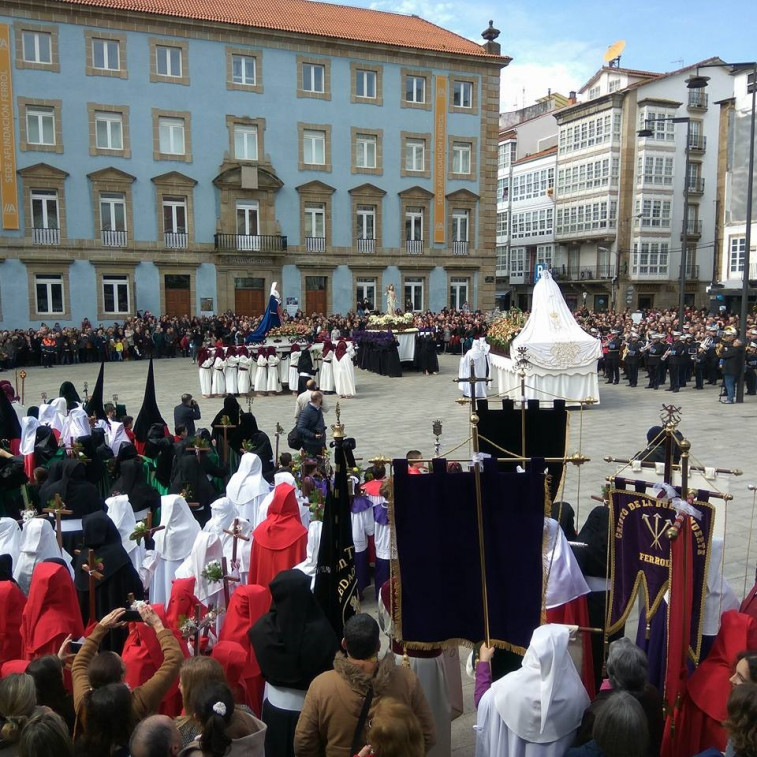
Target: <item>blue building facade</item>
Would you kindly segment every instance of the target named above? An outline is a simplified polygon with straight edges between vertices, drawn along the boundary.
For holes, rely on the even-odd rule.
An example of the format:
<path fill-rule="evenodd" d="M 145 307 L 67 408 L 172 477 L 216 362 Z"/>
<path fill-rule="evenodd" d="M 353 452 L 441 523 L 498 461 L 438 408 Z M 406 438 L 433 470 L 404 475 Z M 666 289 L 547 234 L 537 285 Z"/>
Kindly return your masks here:
<path fill-rule="evenodd" d="M 348 312 L 362 299 L 383 310 L 385 288 L 394 284 L 400 306 L 415 310 L 494 305 L 496 151 L 500 69 L 508 62 L 491 36 L 482 47 L 416 18 L 347 8 L 346 27 L 353 12 L 375 24 L 374 40 L 324 35 L 319 25 L 303 32 L 188 17 L 179 2 L 174 17 L 50 0 L 22 0 L 0 10 L 0 115 L 3 211 L 0 250 L 0 327 L 18 328 L 50 321 L 76 325 L 86 316 L 93 322 L 113 322 L 146 310 L 159 314 L 261 313 L 274 280 L 288 305 L 310 312 Z M 390 44 L 397 23 L 420 43 Z M 314 15 L 333 8 L 307 2 Z"/>

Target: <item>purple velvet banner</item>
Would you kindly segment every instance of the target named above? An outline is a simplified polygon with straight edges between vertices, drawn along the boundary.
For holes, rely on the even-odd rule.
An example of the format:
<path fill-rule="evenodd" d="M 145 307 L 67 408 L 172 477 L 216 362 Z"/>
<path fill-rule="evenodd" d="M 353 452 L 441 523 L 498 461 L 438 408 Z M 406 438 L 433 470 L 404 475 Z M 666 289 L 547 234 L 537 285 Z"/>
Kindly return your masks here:
<path fill-rule="evenodd" d="M 646 614 L 645 620 L 648 624 L 657 611 L 668 587 L 670 571 L 670 542 L 668 530 L 676 520 L 676 511 L 668 501 L 634 491 L 613 488 L 610 492 L 610 565 L 611 587 L 607 633 L 613 633 L 623 626 L 638 593 L 642 590 Z M 701 514 L 701 518 L 692 518 L 693 579 L 694 583 L 690 645 L 692 655 L 698 660 L 701 641 L 701 619 L 706 591 L 706 581 L 710 548 L 715 513 L 713 505 L 705 501 L 697 501 L 692 504 Z"/>

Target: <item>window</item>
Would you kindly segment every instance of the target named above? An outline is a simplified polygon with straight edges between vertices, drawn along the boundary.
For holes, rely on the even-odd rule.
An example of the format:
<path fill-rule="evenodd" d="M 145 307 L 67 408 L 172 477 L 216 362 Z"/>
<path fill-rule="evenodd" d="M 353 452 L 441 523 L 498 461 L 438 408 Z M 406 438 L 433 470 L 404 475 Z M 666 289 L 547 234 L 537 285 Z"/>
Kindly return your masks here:
<path fill-rule="evenodd" d="M 551 269 L 553 265 L 554 250 L 553 245 L 550 244 L 546 245 L 537 245 L 537 255 L 536 262 L 544 264 L 547 269 Z"/>
<path fill-rule="evenodd" d="M 326 220 L 325 204 L 321 203 L 305 203 L 304 211 L 305 231 L 305 244 L 307 252 L 321 252 L 325 251 Z"/>
<path fill-rule="evenodd" d="M 129 293 L 129 284 L 127 275 L 108 275 L 103 277 L 102 281 L 103 291 L 103 309 L 106 314 L 127 314 L 130 312 Z"/>
<path fill-rule="evenodd" d="M 552 235 L 553 231 L 553 208 L 546 208 L 541 210 L 525 211 L 513 214 L 512 225 L 512 238 L 517 239 L 538 236 Z"/>
<path fill-rule="evenodd" d="M 237 200 L 236 207 L 237 250 L 258 250 L 260 246 L 259 227 L 259 203 L 254 200 Z"/>
<path fill-rule="evenodd" d="M 405 78 L 405 101 L 409 103 L 422 104 L 426 104 L 426 77 L 415 75 L 407 75 Z"/>
<path fill-rule="evenodd" d="M 158 121 L 159 135 L 159 152 L 165 155 L 185 155 L 185 127 L 184 120 L 180 118 L 159 117 Z"/>
<path fill-rule="evenodd" d="M 376 301 L 376 278 L 358 277 L 356 281 L 356 301 L 358 304 L 367 303 L 370 310 L 374 309 Z"/>
<path fill-rule="evenodd" d="M 63 314 L 65 310 L 64 305 L 63 278 L 60 274 L 48 274 L 44 275 L 36 274 L 35 279 L 36 313 L 42 315 L 46 315 Z"/>
<path fill-rule="evenodd" d="M 406 209 L 405 218 L 405 237 L 406 241 L 412 241 L 423 242 L 423 208 L 417 207 L 410 207 Z"/>
<path fill-rule="evenodd" d="M 32 234 L 32 239 L 35 244 L 58 244 L 60 240 L 59 207 L 57 190 L 42 190 L 31 190 Z"/>
<path fill-rule="evenodd" d="M 670 227 L 671 219 L 671 202 L 660 200 L 643 200 L 641 207 L 641 227 Z M 637 200 L 637 214 L 639 205 Z"/>
<path fill-rule="evenodd" d="M 617 78 L 609 79 L 608 90 L 611 94 L 612 93 L 620 89 L 621 83 L 621 79 Z"/>
<path fill-rule="evenodd" d="M 657 141 L 666 141 L 671 142 L 675 140 L 675 125 L 670 119 L 674 115 L 672 111 L 658 111 L 645 108 L 639 112 L 639 130 L 648 129 L 652 131 L 652 136 L 645 138 Z"/>
<path fill-rule="evenodd" d="M 673 157 L 663 157 L 645 156 L 639 158 L 638 165 L 638 183 L 643 184 L 649 184 L 661 186 L 671 186 L 673 182 Z"/>
<path fill-rule="evenodd" d="M 373 70 L 357 69 L 355 80 L 355 93 L 358 98 L 376 99 L 377 95 L 377 73 Z"/>
<path fill-rule="evenodd" d="M 452 89 L 453 99 L 453 106 L 457 108 L 469 109 L 473 109 L 473 83 L 468 81 L 454 81 Z"/>
<path fill-rule="evenodd" d="M 114 40 L 98 38 L 92 38 L 92 64 L 93 68 L 101 70 L 114 71 L 120 70 L 120 46 L 118 41 Z"/>
<path fill-rule="evenodd" d="M 739 237 L 731 237 L 730 241 L 729 258 L 729 275 L 739 274 L 743 277 L 744 264 L 746 248 L 746 240 L 744 236 Z"/>
<path fill-rule="evenodd" d="M 356 139 L 356 167 L 374 169 L 377 167 L 377 139 L 376 135 L 364 134 L 357 134 Z"/>
<path fill-rule="evenodd" d="M 26 126 L 27 144 L 32 145 L 40 145 L 55 146 L 56 142 L 55 115 L 55 111 L 53 107 L 28 106 L 26 110 Z"/>
<path fill-rule="evenodd" d="M 521 201 L 539 197 L 543 197 L 548 194 L 548 190 L 553 188 L 554 184 L 554 168 L 543 169 L 513 176 L 512 183 L 512 198 L 513 202 Z"/>
<path fill-rule="evenodd" d="M 508 269 L 508 262 L 507 245 L 498 245 L 496 248 L 496 276 L 506 276 Z"/>
<path fill-rule="evenodd" d="M 660 278 L 668 278 L 668 242 L 634 242 L 632 260 L 632 275 L 641 277 Z"/>
<path fill-rule="evenodd" d="M 155 49 L 156 63 L 156 71 L 159 76 L 181 78 L 182 76 L 182 52 L 181 48 L 161 45 L 156 45 Z"/>
<path fill-rule="evenodd" d="M 95 112 L 95 145 L 97 149 L 114 150 L 123 150 L 123 128 L 122 115 L 119 113 L 103 112 Z"/>
<path fill-rule="evenodd" d="M 525 272 L 526 250 L 524 247 L 513 247 L 510 251 L 510 277 L 523 277 Z"/>
<path fill-rule="evenodd" d="M 496 219 L 496 233 L 498 237 L 503 236 L 507 236 L 508 232 L 508 212 L 498 212 Z"/>
<path fill-rule="evenodd" d="M 602 201 L 557 207 L 555 225 L 557 234 L 573 234 L 586 231 L 611 228 L 615 228 L 617 221 L 617 201 Z M 517 232 L 514 220 L 511 225 L 513 235 Z M 541 222 L 539 218 L 539 228 L 541 228 Z"/>
<path fill-rule="evenodd" d="M 126 212 L 126 202 L 124 193 L 115 193 L 101 192 L 100 197 L 101 239 L 104 246 L 125 246 L 127 241 Z"/>
<path fill-rule="evenodd" d="M 558 138 L 558 154 L 562 155 L 607 143 L 619 141 L 622 117 L 620 111 L 612 111 L 566 125 L 560 127 Z M 640 114 L 640 120 L 643 125 L 643 118 Z M 640 129 L 645 127 L 641 124 Z"/>
<path fill-rule="evenodd" d="M 404 286 L 405 309 L 414 312 L 422 311 L 424 307 L 424 282 L 423 278 L 406 278 Z"/>
<path fill-rule="evenodd" d="M 165 246 L 169 248 L 187 248 L 187 202 L 185 197 L 164 196 L 162 201 L 164 240 Z"/>
<path fill-rule="evenodd" d="M 460 277 L 451 277 L 450 282 L 450 308 L 454 310 L 462 310 L 464 305 L 468 304 L 468 279 Z"/>
<path fill-rule="evenodd" d="M 323 131 L 307 129 L 303 131 L 303 163 L 310 165 L 326 165 L 326 133 Z"/>
<path fill-rule="evenodd" d="M 234 157 L 239 160 L 258 161 L 258 129 L 256 125 L 252 125 L 234 124 Z"/>
<path fill-rule="evenodd" d="M 325 69 L 324 65 L 305 62 L 302 65 L 302 90 L 307 92 L 320 93 L 325 93 Z"/>
<path fill-rule="evenodd" d="M 51 65 L 53 61 L 52 52 L 52 34 L 45 32 L 24 30 L 22 33 L 22 57 L 24 62 L 47 66 Z"/>
<path fill-rule="evenodd" d="M 405 142 L 405 170 L 409 172 L 423 172 L 425 169 L 425 140 L 421 139 L 407 139 Z"/>
<path fill-rule="evenodd" d="M 469 242 L 469 212 L 466 210 L 461 210 L 455 209 L 452 214 L 452 236 L 453 242 Z"/>
<path fill-rule="evenodd" d="M 453 142 L 452 151 L 452 174 L 470 175 L 471 171 L 471 161 L 472 147 L 470 143 L 460 142 Z"/>
<path fill-rule="evenodd" d="M 231 58 L 232 80 L 234 84 L 246 86 L 256 86 L 256 58 L 252 56 L 239 54 L 232 54 Z"/>
<path fill-rule="evenodd" d="M 600 96 L 600 86 L 598 85 L 593 87 L 589 90 L 589 99 L 591 100 L 596 98 Z"/>
<path fill-rule="evenodd" d="M 368 240 L 374 241 L 376 228 L 376 207 L 371 205 L 358 205 L 356 213 L 356 238 L 363 241 Z"/>
<path fill-rule="evenodd" d="M 515 142 L 499 143 L 498 150 L 498 169 L 507 169 L 516 158 L 517 145 Z"/>

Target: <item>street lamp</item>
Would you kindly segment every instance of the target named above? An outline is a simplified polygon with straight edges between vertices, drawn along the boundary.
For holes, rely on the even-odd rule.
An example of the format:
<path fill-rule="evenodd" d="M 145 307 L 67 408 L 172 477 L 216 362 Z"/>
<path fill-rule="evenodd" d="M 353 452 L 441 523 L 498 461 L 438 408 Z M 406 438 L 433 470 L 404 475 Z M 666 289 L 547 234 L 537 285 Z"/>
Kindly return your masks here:
<path fill-rule="evenodd" d="M 663 122 L 680 123 L 687 123 L 685 158 L 684 185 L 683 229 L 681 251 L 681 262 L 679 276 L 679 330 L 683 331 L 684 323 L 685 305 L 686 268 L 688 248 L 688 222 L 690 161 L 691 119 L 687 117 L 663 117 L 645 120 L 645 128 L 637 132 L 638 137 L 642 138 L 654 136 L 654 132 L 647 124 Z"/>
<path fill-rule="evenodd" d="M 757 101 L 757 61 L 743 63 L 717 63 L 698 65 L 696 74 L 689 77 L 686 83 L 688 89 L 702 89 L 706 87 L 709 81 L 709 77 L 699 75 L 699 69 L 709 67 L 729 67 L 733 69 L 752 67 L 750 129 L 746 208 L 745 248 L 743 266 L 742 294 L 739 321 L 740 338 L 746 344 L 749 283 L 752 214 L 755 146 L 755 117 Z M 743 370 L 738 378 L 736 399 L 739 403 L 743 402 L 745 378 Z M 747 91 L 749 91 L 749 78 L 747 78 Z"/>

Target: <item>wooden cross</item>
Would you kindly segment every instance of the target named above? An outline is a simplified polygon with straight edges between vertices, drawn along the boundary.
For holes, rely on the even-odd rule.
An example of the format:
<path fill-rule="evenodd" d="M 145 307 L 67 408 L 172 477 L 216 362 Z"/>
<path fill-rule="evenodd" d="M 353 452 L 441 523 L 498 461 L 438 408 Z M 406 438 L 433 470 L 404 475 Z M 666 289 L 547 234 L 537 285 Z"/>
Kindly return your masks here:
<path fill-rule="evenodd" d="M 201 616 L 202 606 L 198 603 L 194 609 L 195 630 L 194 635 L 194 656 L 200 656 L 200 632 Z"/>
<path fill-rule="evenodd" d="M 74 511 L 66 509 L 64 503 L 61 498 L 59 493 L 55 493 L 52 507 L 43 508 L 43 513 L 55 515 L 56 525 L 56 536 L 59 548 L 63 549 L 61 522 L 62 515 L 70 515 L 74 514 Z"/>
<path fill-rule="evenodd" d="M 221 424 L 215 426 L 212 428 L 219 429 L 217 428 L 223 429 L 224 449 L 224 460 L 223 458 L 224 465 L 228 465 L 229 459 L 228 434 L 228 430 L 237 428 L 238 427 L 229 423 L 222 423 L 225 418 L 228 422 L 228 416 L 222 416 Z"/>
<path fill-rule="evenodd" d="M 475 363 L 473 359 L 470 360 L 469 378 L 463 378 L 453 379 L 454 382 L 461 384 L 469 384 L 471 395 L 471 401 L 474 413 L 476 410 L 476 385 L 479 383 L 487 383 L 491 381 L 491 378 L 481 377 L 477 377 L 475 371 Z"/>
<path fill-rule="evenodd" d="M 223 583 L 223 588 L 226 608 L 228 609 L 230 600 L 230 594 L 229 583 L 238 583 L 241 579 L 228 573 L 227 557 L 226 559 L 225 555 L 222 559 Z M 236 540 L 234 544 L 236 547 Z"/>
<path fill-rule="evenodd" d="M 232 552 L 232 569 L 237 568 L 239 563 L 237 558 L 238 540 L 242 540 L 246 542 L 250 542 L 250 538 L 242 534 L 240 524 L 239 526 L 238 518 L 234 518 L 231 530 L 224 529 L 223 533 L 230 535 L 233 539 Z M 224 566 L 224 573 L 226 570 Z"/>
<path fill-rule="evenodd" d="M 89 609 L 89 622 L 94 622 L 96 619 L 96 582 L 103 580 L 104 576 L 97 570 L 96 559 L 94 550 L 90 548 L 88 552 L 87 562 L 82 564 L 81 569 L 88 575 Z"/>
<path fill-rule="evenodd" d="M 280 437 L 284 430 L 277 420 L 275 432 L 275 447 L 274 466 L 278 465 L 279 455 L 279 451 Z"/>

